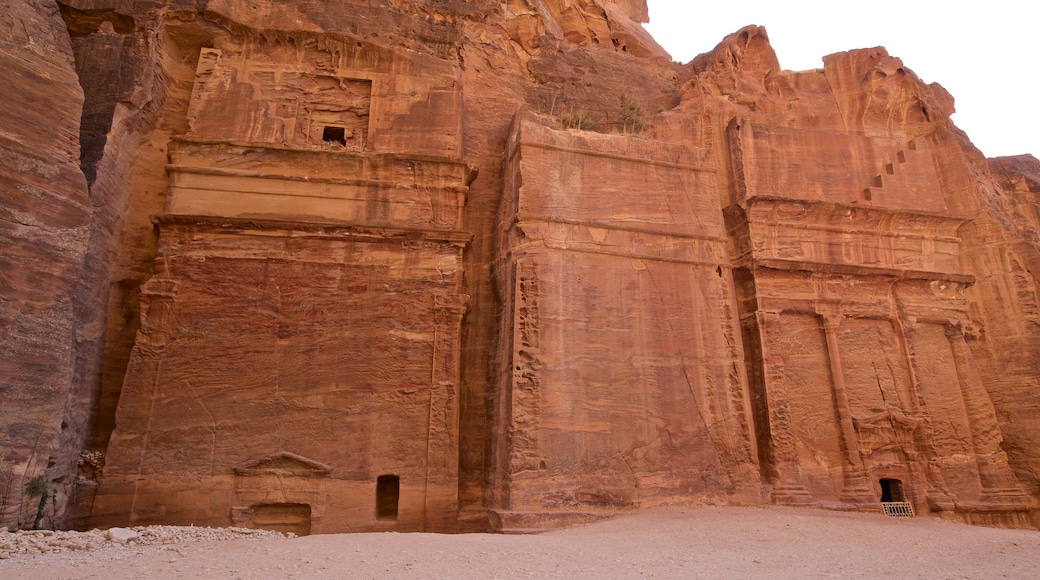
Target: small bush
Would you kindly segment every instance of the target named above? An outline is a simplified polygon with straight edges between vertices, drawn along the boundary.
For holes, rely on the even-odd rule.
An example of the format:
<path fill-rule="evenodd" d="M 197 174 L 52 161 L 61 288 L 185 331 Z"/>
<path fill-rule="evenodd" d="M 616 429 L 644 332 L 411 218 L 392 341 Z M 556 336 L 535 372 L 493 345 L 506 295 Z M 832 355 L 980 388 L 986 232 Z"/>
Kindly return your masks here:
<path fill-rule="evenodd" d="M 645 128 L 644 119 L 644 112 L 642 106 L 630 97 L 626 95 L 621 95 L 620 100 L 620 119 L 624 133 L 636 133 L 641 131 Z"/>
<path fill-rule="evenodd" d="M 27 496 L 32 497 L 44 494 L 48 491 L 46 485 L 43 475 L 37 475 L 26 482 L 24 486 L 24 492 Z"/>
<path fill-rule="evenodd" d="M 24 490 L 25 495 L 29 497 L 40 496 L 40 500 L 32 529 L 38 529 L 39 524 L 43 516 L 43 511 L 46 505 L 46 501 L 48 498 L 48 489 L 43 475 L 36 475 L 25 483 Z"/>
<path fill-rule="evenodd" d="M 575 113 L 563 114 L 557 119 L 562 129 L 577 129 L 585 131 L 590 131 L 594 130 L 598 122 L 597 118 L 585 112 L 579 112 Z"/>

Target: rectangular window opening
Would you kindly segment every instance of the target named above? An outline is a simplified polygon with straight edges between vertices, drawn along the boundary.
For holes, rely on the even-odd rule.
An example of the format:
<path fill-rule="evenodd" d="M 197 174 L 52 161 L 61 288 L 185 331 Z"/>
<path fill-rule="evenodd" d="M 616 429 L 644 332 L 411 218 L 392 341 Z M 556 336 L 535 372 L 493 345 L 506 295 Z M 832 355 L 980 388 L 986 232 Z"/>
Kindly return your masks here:
<path fill-rule="evenodd" d="M 323 134 L 322 138 L 324 142 L 338 144 L 342 146 L 346 146 L 346 136 L 344 127 L 326 126 L 323 130 Z"/>

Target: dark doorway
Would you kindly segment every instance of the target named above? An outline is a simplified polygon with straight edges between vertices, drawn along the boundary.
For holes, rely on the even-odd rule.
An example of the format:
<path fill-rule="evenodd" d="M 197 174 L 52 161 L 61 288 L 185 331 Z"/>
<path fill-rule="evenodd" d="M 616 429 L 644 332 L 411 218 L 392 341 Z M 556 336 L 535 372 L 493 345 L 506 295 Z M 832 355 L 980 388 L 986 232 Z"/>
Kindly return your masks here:
<path fill-rule="evenodd" d="M 905 502 L 906 500 L 903 491 L 903 486 L 901 481 L 896 479 L 880 479 L 879 482 L 882 492 L 881 497 L 881 502 Z"/>
<path fill-rule="evenodd" d="M 345 127 L 326 126 L 324 129 L 322 138 L 324 142 L 335 143 L 344 146 L 346 145 Z"/>
<path fill-rule="evenodd" d="M 255 506 L 248 528 L 270 530 L 285 533 L 291 532 L 299 536 L 304 536 L 310 534 L 311 528 L 311 509 L 309 504 L 281 503 L 277 504 L 266 504 Z"/>
<path fill-rule="evenodd" d="M 384 521 L 395 521 L 398 517 L 398 509 L 400 493 L 400 481 L 398 476 L 394 475 L 382 475 L 377 478 L 376 499 L 376 514 L 377 520 Z"/>

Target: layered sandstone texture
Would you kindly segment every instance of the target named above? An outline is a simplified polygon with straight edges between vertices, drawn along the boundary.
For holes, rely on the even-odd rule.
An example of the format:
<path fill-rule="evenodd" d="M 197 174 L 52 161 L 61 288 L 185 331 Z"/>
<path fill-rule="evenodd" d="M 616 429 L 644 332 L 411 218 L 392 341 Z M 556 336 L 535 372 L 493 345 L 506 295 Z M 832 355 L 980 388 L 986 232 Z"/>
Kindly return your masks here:
<path fill-rule="evenodd" d="M 508 509 L 495 514 L 502 529 L 523 528 L 559 518 L 558 512 L 583 520 L 611 510 L 695 497 L 723 496 L 754 502 L 760 492 L 734 296 L 731 289 L 725 231 L 718 199 L 715 161 L 706 149 L 648 141 L 628 136 L 552 130 L 532 119 L 518 118 L 507 146 L 505 195 L 501 209 L 503 237 L 497 266 L 504 305 L 501 382 L 498 416 L 510 423 L 501 427 L 510 440 L 496 444 L 495 489 Z"/>
<path fill-rule="evenodd" d="M 62 3 L 17 1 L 0 9 L 5 106 L 0 112 L 0 320 L 3 525 L 31 525 L 40 497 L 21 494 L 25 481 L 44 476 L 44 525 L 71 527 L 163 524 L 232 525 L 292 532 L 539 530 L 665 503 L 776 503 L 880 511 L 882 502 L 972 523 L 1037 527 L 1040 490 L 1040 305 L 1036 292 L 1040 261 L 1040 163 L 1030 155 L 986 160 L 951 122 L 953 99 L 939 84 L 927 85 L 881 47 L 828 55 L 818 71 L 781 71 L 763 27 L 747 26 L 686 65 L 675 64 L 641 27 L 648 14 L 642 0 L 377 1 L 71 0 Z"/>
<path fill-rule="evenodd" d="M 4 86 L 0 118 L 0 389 L 0 520 L 5 524 L 29 524 L 38 498 L 22 497 L 22 482 L 46 471 L 49 475 L 48 488 L 65 505 L 76 459 L 88 428 L 93 394 L 75 379 L 80 355 L 100 329 L 97 314 L 84 311 L 85 290 L 95 284 L 87 265 L 93 209 L 80 164 L 80 119 L 84 95 L 77 78 L 69 36 L 54 3 L 13 2 L 0 6 L 0 86 Z"/>
<path fill-rule="evenodd" d="M 169 144 L 169 190 L 164 213 L 158 217 L 160 262 L 155 275 L 141 288 L 142 322 L 127 369 L 102 482 L 92 508 L 94 522 L 159 521 L 220 525 L 228 519 L 228 497 L 233 521 L 247 525 L 272 524 L 297 533 L 371 528 L 374 505 L 376 526 L 404 530 L 454 530 L 458 480 L 458 339 L 468 297 L 463 292 L 462 252 L 469 238 L 462 230 L 462 212 L 475 169 L 460 162 L 461 88 L 455 68 L 418 57 L 305 35 L 296 43 L 224 43 L 201 51 L 188 114 L 189 131 Z M 171 493 L 192 509 L 167 512 Z M 182 461 L 167 461 L 185 449 L 199 450 Z M 158 432 L 182 432 L 171 440 L 152 439 Z M 156 401 L 162 399 L 164 412 L 154 413 Z M 226 102 L 242 104 L 227 114 Z M 328 62 L 330 48 L 340 57 Z"/>

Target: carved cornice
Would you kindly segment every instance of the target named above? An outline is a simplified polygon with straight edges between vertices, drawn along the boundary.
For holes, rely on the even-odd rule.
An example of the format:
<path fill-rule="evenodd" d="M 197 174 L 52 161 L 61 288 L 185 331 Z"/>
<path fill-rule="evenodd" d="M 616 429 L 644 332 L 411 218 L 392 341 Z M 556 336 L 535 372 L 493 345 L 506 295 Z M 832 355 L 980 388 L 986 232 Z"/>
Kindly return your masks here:
<path fill-rule="evenodd" d="M 286 237 L 297 236 L 302 233 L 319 237 L 337 238 L 354 237 L 377 239 L 392 239 L 415 240 L 447 243 L 461 247 L 467 246 L 472 240 L 473 236 L 467 233 L 454 231 L 372 227 L 330 222 L 304 221 L 277 219 L 232 218 L 198 215 L 182 215 L 162 214 L 151 217 L 152 223 L 161 226 L 197 227 L 201 229 L 232 231 L 243 234 L 262 231 L 268 233 L 282 230 Z"/>

